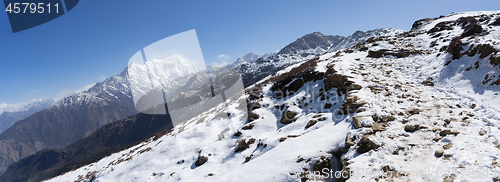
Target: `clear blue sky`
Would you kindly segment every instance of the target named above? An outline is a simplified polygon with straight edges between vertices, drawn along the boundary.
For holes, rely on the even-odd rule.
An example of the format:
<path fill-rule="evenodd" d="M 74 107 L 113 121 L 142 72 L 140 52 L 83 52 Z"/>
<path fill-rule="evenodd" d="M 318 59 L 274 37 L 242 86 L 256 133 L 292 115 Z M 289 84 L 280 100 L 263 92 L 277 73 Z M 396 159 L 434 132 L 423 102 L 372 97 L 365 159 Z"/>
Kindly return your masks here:
<path fill-rule="evenodd" d="M 160 39 L 191 29 L 196 29 L 205 60 L 209 62 L 223 62 L 217 55 L 224 54 L 230 57 L 228 63 L 249 52 L 261 54 L 278 50 L 298 38 L 308 33 L 319 31 L 325 34 L 347 36 L 358 30 L 367 30 L 387 27 L 409 30 L 415 20 L 430 17 L 435 17 L 453 12 L 488 10 L 497 10 L 500 6 L 499 0 L 470 1 L 444 0 L 417 0 L 411 1 L 391 0 L 329 1 L 316 0 L 310 1 L 285 0 L 213 1 L 188 1 L 176 2 L 164 0 L 123 0 L 119 1 L 99 0 L 81 0 L 75 8 L 63 16 L 37 27 L 12 35 L 6 12 L 0 12 L 0 103 L 14 104 L 40 98 L 53 98 L 65 90 L 76 90 L 122 71 L 127 65 L 129 58 L 140 49 Z"/>

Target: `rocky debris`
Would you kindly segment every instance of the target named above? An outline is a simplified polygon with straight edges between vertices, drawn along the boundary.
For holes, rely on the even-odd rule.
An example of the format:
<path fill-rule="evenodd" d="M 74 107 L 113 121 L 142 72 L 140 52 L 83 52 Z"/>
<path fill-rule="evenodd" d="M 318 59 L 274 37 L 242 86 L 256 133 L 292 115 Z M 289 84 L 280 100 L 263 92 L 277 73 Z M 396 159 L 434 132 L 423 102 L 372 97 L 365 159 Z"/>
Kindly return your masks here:
<path fill-rule="evenodd" d="M 373 150 L 379 148 L 380 146 L 376 144 L 372 141 L 366 137 L 362 137 L 358 143 L 358 147 L 357 152 L 360 153 L 365 153 L 371 150 Z"/>
<path fill-rule="evenodd" d="M 443 21 L 445 22 L 440 22 L 438 23 L 426 33 L 430 34 L 446 30 L 453 30 L 453 26 L 457 25 L 456 24 L 454 21 Z"/>
<path fill-rule="evenodd" d="M 250 102 L 247 107 L 249 111 L 253 111 L 253 110 L 261 108 L 261 104 L 259 102 L 255 101 L 251 102 Z"/>
<path fill-rule="evenodd" d="M 435 137 L 434 139 L 433 137 L 433 141 L 437 141 L 436 142 L 442 139 L 443 137 L 437 134 Z"/>
<path fill-rule="evenodd" d="M 443 131 L 440 131 L 439 135 L 443 137 L 451 134 L 454 135 L 456 135 L 460 133 L 457 131 L 445 130 L 441 130 Z"/>
<path fill-rule="evenodd" d="M 245 141 L 244 139 L 239 141 L 235 150 L 235 152 L 238 152 L 246 150 L 251 144 L 255 143 L 255 139 L 254 138 L 250 138 L 247 143 L 246 139 Z"/>
<path fill-rule="evenodd" d="M 354 140 L 353 142 L 353 138 L 351 138 L 351 134 L 349 133 L 348 132 L 346 136 L 346 140 L 345 142 L 346 148 L 350 148 L 350 147 L 355 145 Z"/>
<path fill-rule="evenodd" d="M 324 105 L 324 109 L 330 109 L 333 105 L 331 103 L 327 103 Z"/>
<path fill-rule="evenodd" d="M 348 88 L 348 90 L 361 90 L 362 88 L 363 87 L 357 84 L 351 84 Z"/>
<path fill-rule="evenodd" d="M 458 20 L 459 24 L 461 24 L 464 29 L 464 31 L 461 35 L 461 37 L 467 37 L 472 35 L 481 33 L 483 30 L 482 26 L 478 24 L 477 25 L 478 21 L 473 17 L 463 17 Z"/>
<path fill-rule="evenodd" d="M 254 100 L 259 99 L 264 97 L 263 91 L 262 91 L 261 87 L 257 86 L 256 86 L 246 89 L 246 93 L 249 95 L 249 99 L 252 100 Z"/>
<path fill-rule="evenodd" d="M 397 50 L 379 49 L 381 50 L 371 51 L 373 50 L 368 51 L 368 56 L 366 57 L 376 58 L 380 58 L 384 56 L 393 56 L 399 58 L 407 57 L 414 54 L 419 54 L 422 52 L 418 50 L 411 50 L 401 49 Z"/>
<path fill-rule="evenodd" d="M 283 142 L 288 138 L 286 137 L 282 137 L 278 140 L 281 142 Z"/>
<path fill-rule="evenodd" d="M 442 157 L 444 154 L 444 150 L 442 149 L 438 149 L 440 150 L 436 150 L 434 154 L 435 157 Z"/>
<path fill-rule="evenodd" d="M 326 76 L 324 80 L 325 88 L 327 91 L 333 88 L 337 88 L 337 92 L 339 96 L 340 95 L 344 94 L 347 90 L 348 86 L 346 82 L 348 81 L 348 80 L 347 76 L 342 75 L 338 74 L 334 74 Z"/>
<path fill-rule="evenodd" d="M 249 130 L 253 129 L 254 125 L 253 123 L 246 125 L 241 128 L 243 130 Z"/>
<path fill-rule="evenodd" d="M 362 124 L 361 123 L 363 118 L 360 116 L 353 116 L 352 119 L 352 124 L 355 129 L 358 129 L 362 127 Z"/>
<path fill-rule="evenodd" d="M 482 136 L 487 134 L 487 132 L 483 129 L 482 128 L 479 132 L 479 135 Z"/>
<path fill-rule="evenodd" d="M 323 173 L 323 172 L 325 168 L 327 169 L 331 169 L 332 167 L 330 162 L 330 158 L 329 157 L 321 156 L 319 160 L 316 161 L 313 165 L 313 170 L 321 173 L 322 175 Z"/>
<path fill-rule="evenodd" d="M 386 165 L 384 166 L 380 169 L 384 172 L 392 171 L 393 170 L 389 167 L 391 166 Z"/>
<path fill-rule="evenodd" d="M 374 93 L 378 93 L 385 90 L 387 89 L 382 86 L 374 86 L 372 85 L 367 87 Z"/>
<path fill-rule="evenodd" d="M 252 111 L 248 111 L 248 122 L 252 122 L 258 119 L 259 119 L 260 116 L 254 112 Z"/>
<path fill-rule="evenodd" d="M 311 120 L 307 123 L 305 127 L 306 129 L 316 124 L 318 121 L 314 119 Z"/>
<path fill-rule="evenodd" d="M 252 153 L 250 156 L 246 156 L 245 158 L 245 162 L 243 163 L 247 163 L 248 162 L 252 159 L 253 155 Z"/>
<path fill-rule="evenodd" d="M 204 164 L 208 161 L 208 157 L 200 155 L 199 154 L 198 158 L 195 163 L 195 166 L 200 166 Z"/>
<path fill-rule="evenodd" d="M 368 103 L 369 102 L 363 101 L 365 100 L 360 100 L 358 96 L 350 96 L 348 95 L 345 100 L 343 109 L 344 113 L 352 113 L 357 112 L 357 109 L 362 106 Z"/>
<path fill-rule="evenodd" d="M 388 126 L 387 123 L 373 123 L 372 127 L 370 128 L 375 132 L 383 131 L 387 130 L 385 128 Z"/>
<path fill-rule="evenodd" d="M 421 128 L 420 125 L 405 125 L 404 130 L 407 132 L 413 132 L 420 129 Z"/>
<path fill-rule="evenodd" d="M 473 104 L 469 107 L 472 109 L 474 109 L 476 106 L 476 104 Z"/>
<path fill-rule="evenodd" d="M 409 116 L 413 115 L 418 114 L 423 111 L 422 109 L 414 108 L 410 109 L 405 110 L 405 113 Z"/>
<path fill-rule="evenodd" d="M 434 83 L 432 82 L 433 80 L 430 76 L 429 78 L 421 83 L 425 86 L 434 86 Z"/>
<path fill-rule="evenodd" d="M 460 59 L 461 55 L 461 51 L 463 50 L 462 46 L 465 44 L 461 42 L 461 37 L 454 37 L 450 42 L 448 46 L 447 47 L 447 52 L 451 54 L 452 54 L 452 59 Z"/>
<path fill-rule="evenodd" d="M 454 182 L 455 178 L 456 180 L 456 175 L 454 174 L 452 174 L 443 178 L 443 182 Z"/>
<path fill-rule="evenodd" d="M 270 82 L 274 83 L 271 88 L 274 93 L 273 98 L 282 98 L 286 96 L 292 95 L 296 93 L 298 89 L 302 88 L 304 84 L 311 81 L 320 80 L 324 78 L 324 73 L 316 71 L 315 69 L 317 65 L 317 61 L 320 57 L 316 57 L 299 65 L 299 66 L 292 69 L 290 71 L 280 75 L 272 77 L 264 82 L 259 83 L 258 85 L 264 85 Z"/>
<path fill-rule="evenodd" d="M 298 113 L 293 111 L 291 111 L 287 109 L 287 110 L 284 111 L 281 116 L 280 123 L 284 124 L 288 124 L 293 122 L 298 118 L 295 118 Z"/>
<path fill-rule="evenodd" d="M 496 26 L 500 25 L 500 17 L 498 17 L 494 22 L 489 25 L 495 25 Z"/>
<path fill-rule="evenodd" d="M 345 100 L 345 102 L 352 103 L 360 99 L 359 98 L 358 96 L 349 96 L 351 97 L 347 97 Z"/>
<path fill-rule="evenodd" d="M 380 119 L 382 122 L 388 122 L 396 120 L 396 117 L 392 116 L 393 115 L 389 115 L 387 116 L 381 116 Z"/>
<path fill-rule="evenodd" d="M 500 165 L 497 161 L 493 161 L 492 164 L 493 167 L 500 167 Z"/>
<path fill-rule="evenodd" d="M 454 145 L 451 143 L 449 143 L 443 146 L 444 151 L 445 150 L 449 149 Z"/>

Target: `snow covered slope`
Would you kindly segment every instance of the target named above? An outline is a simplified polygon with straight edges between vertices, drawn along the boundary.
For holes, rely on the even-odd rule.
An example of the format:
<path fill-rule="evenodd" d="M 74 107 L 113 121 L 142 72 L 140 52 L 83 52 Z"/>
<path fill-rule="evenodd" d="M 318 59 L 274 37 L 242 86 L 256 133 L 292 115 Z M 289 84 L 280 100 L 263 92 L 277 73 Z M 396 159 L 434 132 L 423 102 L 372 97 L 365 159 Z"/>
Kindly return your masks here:
<path fill-rule="evenodd" d="M 436 18 L 416 21 L 411 31 L 399 34 L 370 38 L 350 48 L 326 53 L 314 59 L 290 66 L 257 82 L 248 88 L 246 95 L 201 114 L 186 123 L 176 126 L 172 132 L 162 136 L 158 136 L 126 150 L 113 154 L 94 163 L 49 180 L 54 181 L 94 180 L 99 181 L 321 181 L 332 181 L 332 176 L 341 181 L 500 181 L 500 137 L 500 106 L 498 102 L 500 91 L 500 11 L 456 13 Z M 249 99 L 248 110 L 240 109 L 240 102 Z"/>

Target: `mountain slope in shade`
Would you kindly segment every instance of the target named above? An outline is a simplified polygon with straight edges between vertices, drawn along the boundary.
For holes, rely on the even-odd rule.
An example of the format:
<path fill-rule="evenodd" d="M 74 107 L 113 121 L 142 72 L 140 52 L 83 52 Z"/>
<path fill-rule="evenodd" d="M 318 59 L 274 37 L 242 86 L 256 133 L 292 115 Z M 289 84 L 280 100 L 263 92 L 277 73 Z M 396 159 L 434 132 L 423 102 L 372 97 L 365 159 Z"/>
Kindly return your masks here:
<path fill-rule="evenodd" d="M 46 148 L 62 148 L 90 134 L 104 125 L 111 122 L 136 113 L 126 78 L 127 73 L 126 70 L 119 74 L 111 77 L 100 83 L 96 84 L 88 90 L 68 97 L 53 105 L 18 122 L 1 134 L 0 135 L 0 171 L 3 172 L 12 163 Z"/>
<path fill-rule="evenodd" d="M 140 113 L 112 123 L 105 125 L 92 134 L 70 145 L 63 149 L 48 149 L 40 151 L 13 164 L 0 178 L 1 181 L 39 181 L 62 173 L 76 168 L 82 165 L 87 164 L 115 152 L 125 149 L 143 141 L 155 134 L 172 128 L 172 123 L 166 115 L 152 115 Z"/>
<path fill-rule="evenodd" d="M 50 99 L 44 99 L 40 100 L 34 100 L 34 101 L 19 105 L 12 106 L 4 105 L 7 107 L 2 107 L 0 113 L 0 133 L 1 133 L 6 130 L 10 127 L 16 122 L 44 109 L 45 108 L 50 106 L 54 104 L 54 100 Z"/>
<path fill-rule="evenodd" d="M 283 181 L 335 181 L 335 171 L 345 175 L 339 181 L 498 181 L 500 177 L 499 159 L 500 153 L 500 105 L 498 101 L 500 93 L 500 11 L 456 13 L 435 18 L 416 21 L 411 31 L 396 35 L 368 39 L 351 48 L 327 53 L 308 61 L 287 67 L 259 81 L 247 88 L 248 95 L 227 103 L 228 108 L 222 107 L 216 108 L 174 128 L 172 132 L 159 138 L 152 139 L 50 180 L 55 181 L 93 180 L 100 181 Z M 242 119 L 245 111 L 235 109 L 239 100 L 250 100 L 249 109 L 250 120 Z"/>

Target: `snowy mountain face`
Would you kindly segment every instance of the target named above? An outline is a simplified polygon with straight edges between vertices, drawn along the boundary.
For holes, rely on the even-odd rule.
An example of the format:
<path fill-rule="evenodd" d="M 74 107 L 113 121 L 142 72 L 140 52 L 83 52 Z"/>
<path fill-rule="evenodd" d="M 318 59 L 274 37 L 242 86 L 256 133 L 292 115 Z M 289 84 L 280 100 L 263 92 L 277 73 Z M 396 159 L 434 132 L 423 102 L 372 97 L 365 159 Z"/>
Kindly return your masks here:
<path fill-rule="evenodd" d="M 24 103 L 11 105 L 5 104 L 0 104 L 0 133 L 4 131 L 10 127 L 16 122 L 29 116 L 45 108 L 54 104 L 54 100 L 50 99 L 42 99 L 38 100 L 32 100 L 34 101 Z"/>
<path fill-rule="evenodd" d="M 280 50 L 276 52 L 266 54 L 258 58 L 252 62 L 248 61 L 242 62 L 237 60 L 232 66 L 239 69 L 242 73 L 245 86 L 248 86 L 271 74 L 288 66 L 311 59 L 322 54 L 354 46 L 358 43 L 371 37 L 394 35 L 403 32 L 402 30 L 397 30 L 389 28 L 371 30 L 366 32 L 358 31 L 348 37 L 325 35 L 319 32 L 315 32 L 304 36 L 291 43 Z"/>
<path fill-rule="evenodd" d="M 89 135 L 94 131 L 106 124 L 133 114 L 137 113 L 132 100 L 128 83 L 126 77 L 127 72 L 125 71 L 96 84 L 88 90 L 72 95 L 45 109 L 19 121 L 0 135 L 0 171 L 2 172 L 12 163 L 46 148 L 62 148 L 84 137 Z"/>
<path fill-rule="evenodd" d="M 173 97 L 175 93 L 179 92 L 183 89 L 197 88 L 209 82 L 208 76 L 205 65 L 197 64 L 186 59 L 179 55 L 175 55 L 162 59 L 155 59 L 142 64 L 130 63 L 128 70 L 128 78 L 131 88 L 131 90 L 135 105 L 138 111 L 143 112 L 156 105 L 162 104 Z M 166 114 L 165 108 L 160 110 L 155 110 L 162 113 L 148 113 L 151 114 Z"/>
<path fill-rule="evenodd" d="M 329 52 L 313 59 L 287 67 L 259 81 L 247 88 L 247 94 L 210 110 L 174 128 L 172 132 L 159 135 L 127 149 L 108 156 L 98 161 L 49 180 L 50 181 L 235 181 L 346 181 L 498 181 L 500 177 L 499 159 L 500 153 L 500 106 L 497 102 L 500 98 L 500 65 L 498 61 L 500 56 L 500 11 L 456 13 L 436 18 L 416 21 L 411 31 L 399 34 L 371 38 L 361 42 L 350 48 Z M 249 101 L 248 110 L 238 109 L 244 99 Z"/>
<path fill-rule="evenodd" d="M 236 65 L 252 62 L 258 59 L 260 56 L 252 52 L 249 53 L 243 56 L 238 58 L 233 64 L 233 66 L 238 66 Z"/>

